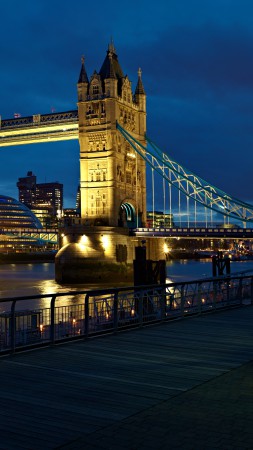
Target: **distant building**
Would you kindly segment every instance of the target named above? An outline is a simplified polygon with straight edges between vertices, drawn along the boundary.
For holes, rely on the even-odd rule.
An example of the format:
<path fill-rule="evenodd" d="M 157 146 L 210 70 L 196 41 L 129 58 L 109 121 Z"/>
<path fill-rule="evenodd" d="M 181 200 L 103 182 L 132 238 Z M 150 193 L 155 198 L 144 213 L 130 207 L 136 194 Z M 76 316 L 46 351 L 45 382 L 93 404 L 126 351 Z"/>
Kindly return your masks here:
<path fill-rule="evenodd" d="M 36 203 L 36 176 L 30 171 L 28 171 L 26 177 L 19 178 L 19 182 L 18 180 L 17 185 L 19 192 L 19 201 L 24 204 L 29 208 L 31 209 Z"/>
<path fill-rule="evenodd" d="M 160 211 L 147 211 L 147 227 L 150 228 L 163 228 L 170 227 L 174 226 L 173 215 L 173 214 L 168 213 L 164 213 Z"/>
<path fill-rule="evenodd" d="M 55 227 L 57 226 L 56 221 L 52 215 L 52 209 L 47 207 L 39 206 L 33 206 L 30 210 L 34 213 L 41 223 L 44 229 L 45 228 L 51 228 L 54 224 L 55 223 Z"/>
<path fill-rule="evenodd" d="M 51 208 L 52 214 L 54 217 L 60 216 L 63 208 L 63 184 L 56 182 L 52 182 L 50 183 L 44 183 L 36 185 L 36 206 L 43 206 Z"/>
<path fill-rule="evenodd" d="M 19 201 L 24 204 L 34 212 L 41 220 L 44 226 L 48 227 L 52 226 L 55 227 L 57 223 L 58 218 L 61 217 L 63 208 L 63 184 L 58 182 L 42 183 L 37 183 L 35 175 L 29 170 L 26 177 L 19 178 L 17 185 L 19 192 Z"/>
<path fill-rule="evenodd" d="M 75 208 L 66 208 L 63 210 L 63 214 L 62 218 L 61 223 L 65 225 L 70 225 L 74 223 L 80 223 L 80 211 L 76 211 L 78 210 Z"/>

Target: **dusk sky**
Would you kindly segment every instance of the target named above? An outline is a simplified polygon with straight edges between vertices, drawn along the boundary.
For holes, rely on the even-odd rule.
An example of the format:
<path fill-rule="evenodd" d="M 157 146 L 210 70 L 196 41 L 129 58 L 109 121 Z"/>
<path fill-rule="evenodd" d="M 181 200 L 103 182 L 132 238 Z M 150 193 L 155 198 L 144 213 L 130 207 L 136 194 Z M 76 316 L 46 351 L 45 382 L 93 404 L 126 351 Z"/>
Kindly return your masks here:
<path fill-rule="evenodd" d="M 3 119 L 13 118 L 15 112 L 24 116 L 76 109 L 77 95 L 76 87 L 81 65 L 81 56 L 85 55 L 85 65 L 89 78 L 95 70 L 99 71 L 105 57 L 109 42 L 113 40 L 123 72 L 130 78 L 134 91 L 136 85 L 138 67 L 142 68 L 142 77 L 147 97 L 147 134 L 160 148 L 186 167 L 226 192 L 253 204 L 253 0 L 159 0 L 152 2 L 141 0 L 87 2 L 83 0 L 64 2 L 57 0 L 12 0 L 12 2 L 1 2 L 0 19 L 0 114 Z M 0 193 L 18 199 L 17 180 L 31 170 L 36 175 L 38 183 L 56 181 L 64 183 L 64 207 L 74 207 L 77 187 L 79 182 L 79 145 L 77 141 L 0 148 Z"/>

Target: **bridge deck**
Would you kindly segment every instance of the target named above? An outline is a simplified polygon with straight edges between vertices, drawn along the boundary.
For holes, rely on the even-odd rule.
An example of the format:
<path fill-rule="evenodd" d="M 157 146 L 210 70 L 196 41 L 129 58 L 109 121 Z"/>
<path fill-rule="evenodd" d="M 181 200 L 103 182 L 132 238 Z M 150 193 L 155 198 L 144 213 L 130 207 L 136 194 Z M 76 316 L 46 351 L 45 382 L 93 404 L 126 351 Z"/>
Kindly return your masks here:
<path fill-rule="evenodd" d="M 251 448 L 245 440 L 253 438 L 252 425 L 245 439 L 237 442 L 243 432 L 242 420 L 252 424 L 253 407 L 252 397 L 253 393 L 252 382 L 250 392 L 246 390 L 246 375 L 238 378 L 244 382 L 243 391 L 239 392 L 241 409 L 248 400 L 246 414 L 240 409 L 240 422 L 234 418 L 236 402 L 221 427 L 217 425 L 222 409 L 220 404 L 238 391 L 225 379 L 238 372 L 234 369 L 253 359 L 253 306 L 240 308 L 122 333 L 115 336 L 109 335 L 84 341 L 74 342 L 45 349 L 41 349 L 0 358 L 0 399 L 1 409 L 0 432 L 0 449 L 16 450 L 23 449 L 145 449 L 154 448 L 175 449 Z M 209 417 L 208 410 L 214 399 L 218 399 L 222 386 L 228 390 L 223 400 L 217 401 L 217 411 L 212 411 Z M 201 432 L 207 436 L 209 426 L 215 428 L 203 447 Z M 229 445 L 230 427 L 235 433 L 235 447 Z M 252 376 L 252 365 L 247 365 L 249 369 Z M 222 441 L 225 432 L 227 442 Z M 240 431 L 236 434 L 239 425 Z"/>
<path fill-rule="evenodd" d="M 0 120 L 0 147 L 4 147 L 16 145 L 36 143 L 42 142 L 67 140 L 78 139 L 78 114 L 77 110 L 48 114 L 39 114 L 31 116 L 4 120 Z"/>
<path fill-rule="evenodd" d="M 139 237 L 182 237 L 191 239 L 196 237 L 209 238 L 218 238 L 216 239 L 224 238 L 251 239 L 253 236 L 253 228 L 222 228 L 208 227 L 210 228 L 198 227 L 185 228 L 179 227 L 171 227 L 169 228 L 141 228 L 131 229 L 131 235 Z"/>

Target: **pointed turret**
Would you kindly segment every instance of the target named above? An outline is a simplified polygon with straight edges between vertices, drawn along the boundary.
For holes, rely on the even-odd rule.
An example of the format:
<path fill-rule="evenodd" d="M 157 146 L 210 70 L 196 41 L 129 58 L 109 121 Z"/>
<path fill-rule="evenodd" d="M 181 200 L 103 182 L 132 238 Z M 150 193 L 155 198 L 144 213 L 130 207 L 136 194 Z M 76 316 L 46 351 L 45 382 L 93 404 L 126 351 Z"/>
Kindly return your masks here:
<path fill-rule="evenodd" d="M 138 80 L 135 92 L 135 95 L 140 94 L 144 94 L 145 96 L 145 92 L 141 76 L 142 74 L 142 72 L 140 68 L 138 70 Z"/>
<path fill-rule="evenodd" d="M 81 60 L 82 62 L 80 74 L 79 76 L 77 88 L 78 88 L 78 101 L 84 101 L 87 99 L 87 95 L 89 82 L 87 74 L 85 69 L 84 62 L 84 57 L 82 56 Z"/>
<path fill-rule="evenodd" d="M 144 111 L 145 113 L 146 109 L 146 96 L 142 80 L 142 72 L 140 68 L 138 70 L 138 80 L 137 85 L 135 91 L 135 100 L 136 102 L 139 106 L 140 110 Z"/>
<path fill-rule="evenodd" d="M 82 56 L 81 60 L 82 62 L 81 69 L 79 77 L 78 84 L 81 83 L 87 83 L 89 82 L 87 74 L 85 69 L 84 62 L 84 56 Z"/>

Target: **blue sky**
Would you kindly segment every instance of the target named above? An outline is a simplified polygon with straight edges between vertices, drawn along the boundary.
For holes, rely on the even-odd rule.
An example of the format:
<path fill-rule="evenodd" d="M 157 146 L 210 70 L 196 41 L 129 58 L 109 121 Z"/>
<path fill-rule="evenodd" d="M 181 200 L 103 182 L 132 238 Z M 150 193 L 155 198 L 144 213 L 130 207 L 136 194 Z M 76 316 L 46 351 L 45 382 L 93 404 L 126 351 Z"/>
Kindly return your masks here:
<path fill-rule="evenodd" d="M 147 133 L 156 144 L 174 158 L 203 178 L 232 195 L 252 203 L 253 127 L 253 4 L 251 0 L 158 0 L 154 2 L 131 0 L 127 2 L 106 1 L 87 2 L 76 0 L 67 3 L 57 0 L 14 0 L 1 3 L 0 20 L 0 114 L 3 119 L 11 118 L 17 112 L 24 116 L 39 113 L 50 113 L 53 107 L 57 112 L 76 109 L 76 87 L 81 65 L 81 56 L 85 55 L 85 65 L 89 76 L 102 65 L 108 45 L 112 36 L 123 72 L 128 75 L 135 89 L 138 67 L 142 67 L 142 77 L 147 96 Z M 75 206 L 76 189 L 79 181 L 79 153 L 78 142 L 71 142 L 0 148 L 0 194 L 18 197 L 16 181 L 30 170 L 36 174 L 38 182 L 57 181 L 64 183 L 64 199 L 65 207 Z"/>

